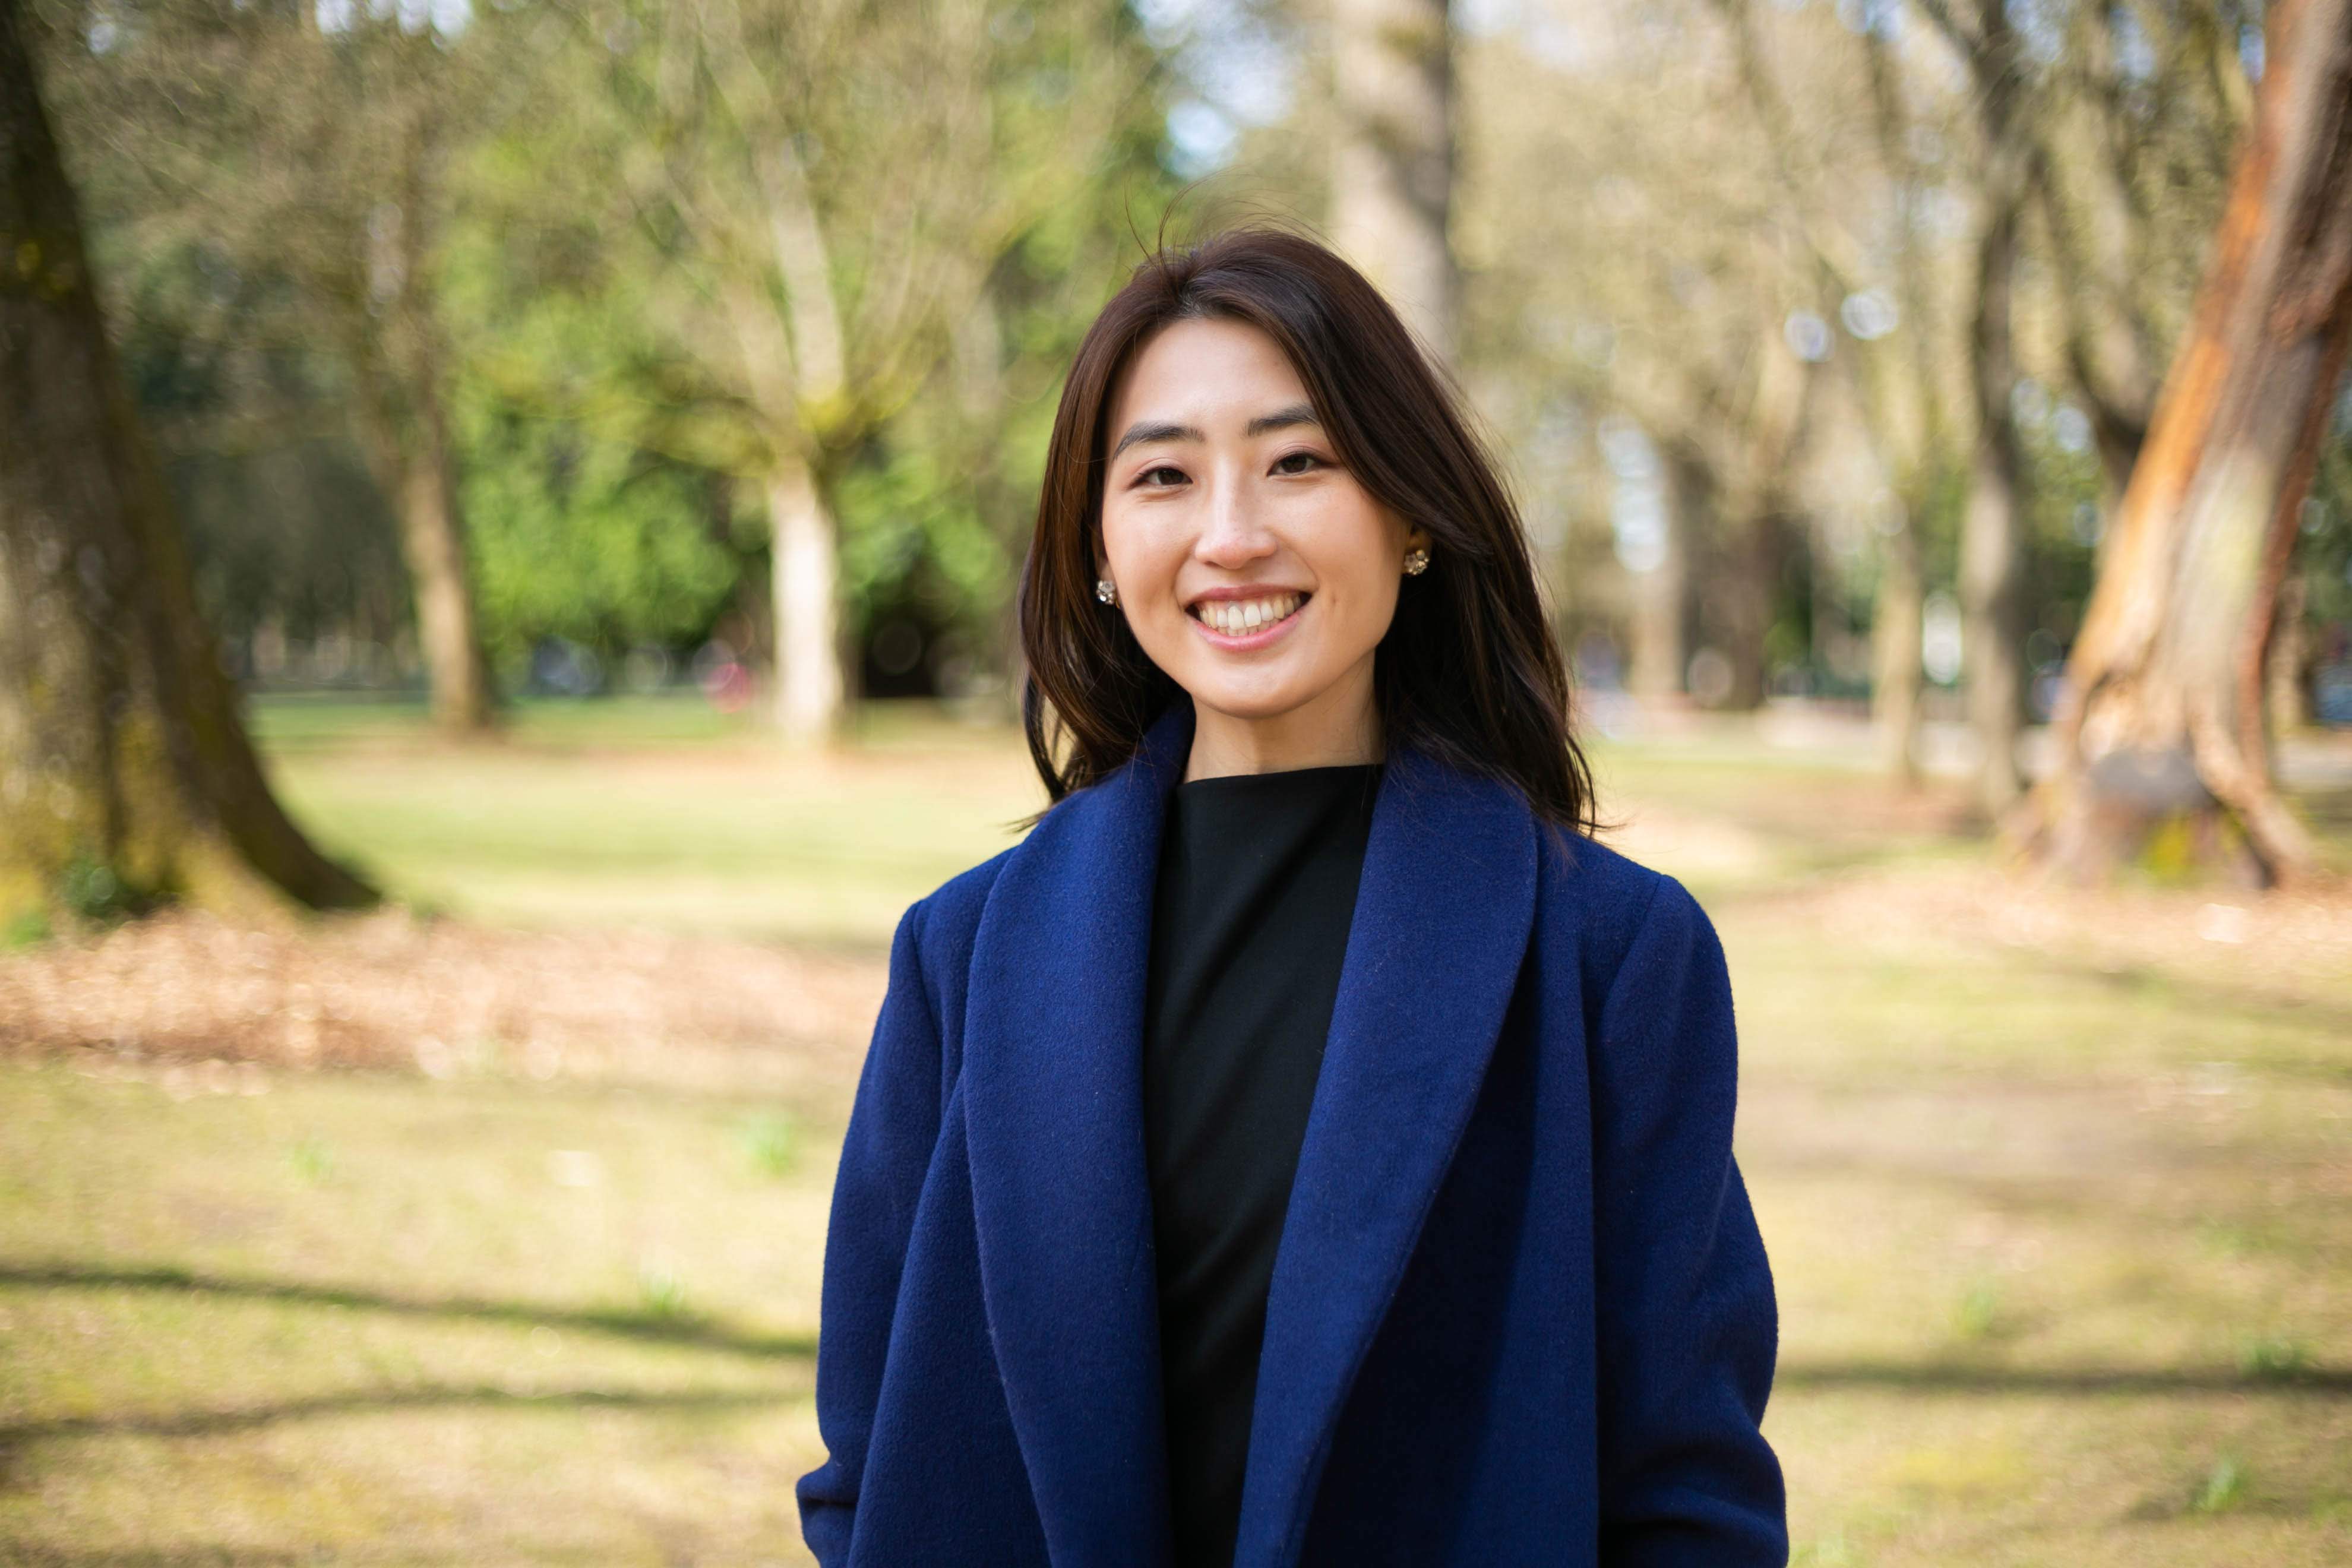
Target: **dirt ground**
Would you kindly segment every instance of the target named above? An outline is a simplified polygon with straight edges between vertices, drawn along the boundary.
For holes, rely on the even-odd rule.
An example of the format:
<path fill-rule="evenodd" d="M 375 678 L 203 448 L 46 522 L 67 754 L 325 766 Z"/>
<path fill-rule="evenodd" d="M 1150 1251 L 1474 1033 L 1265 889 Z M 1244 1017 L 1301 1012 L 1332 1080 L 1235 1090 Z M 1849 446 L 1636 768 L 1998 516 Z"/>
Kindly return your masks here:
<path fill-rule="evenodd" d="M 171 911 L 83 939 L 57 942 L 0 962 L 0 1053 L 63 1055 L 103 1071 L 197 1090 L 268 1081 L 268 1075 L 341 1068 L 413 1071 L 436 1079 L 490 1069 L 550 1079 L 806 1087 L 830 1092 L 853 1080 L 887 979 L 884 956 L 640 931 L 526 931 L 392 910 L 261 929 L 234 927 L 203 913 Z"/>

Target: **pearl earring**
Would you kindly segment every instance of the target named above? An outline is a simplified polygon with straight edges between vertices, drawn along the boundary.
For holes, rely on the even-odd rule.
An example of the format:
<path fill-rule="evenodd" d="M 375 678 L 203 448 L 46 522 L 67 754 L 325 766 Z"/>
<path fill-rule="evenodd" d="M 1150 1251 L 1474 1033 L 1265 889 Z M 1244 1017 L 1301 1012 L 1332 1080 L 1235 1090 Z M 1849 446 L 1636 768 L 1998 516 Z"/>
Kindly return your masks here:
<path fill-rule="evenodd" d="M 1425 571 L 1430 563 L 1430 551 L 1424 547 L 1416 547 L 1406 554 L 1403 563 L 1403 572 L 1409 575 L 1417 575 Z"/>
<path fill-rule="evenodd" d="M 1116 605 L 1118 602 L 1117 589 L 1111 580 L 1107 577 L 1097 580 L 1096 591 L 1098 600 L 1108 605 Z"/>

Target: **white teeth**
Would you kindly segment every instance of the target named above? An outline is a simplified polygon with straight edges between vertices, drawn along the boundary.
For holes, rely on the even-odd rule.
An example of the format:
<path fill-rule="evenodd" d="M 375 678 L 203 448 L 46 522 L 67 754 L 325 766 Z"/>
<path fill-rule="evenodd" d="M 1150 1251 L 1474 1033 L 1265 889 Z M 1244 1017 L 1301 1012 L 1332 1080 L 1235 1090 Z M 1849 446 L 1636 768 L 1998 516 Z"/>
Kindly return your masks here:
<path fill-rule="evenodd" d="M 1195 612 L 1204 625 L 1233 638 L 1274 623 L 1306 604 L 1306 595 L 1281 592 L 1265 599 L 1205 599 Z"/>
<path fill-rule="evenodd" d="M 1303 603 L 1303 595 L 1286 594 L 1246 601 L 1205 601 L 1198 606 L 1197 615 L 1203 623 L 1225 635 L 1236 636 L 1284 619 Z"/>

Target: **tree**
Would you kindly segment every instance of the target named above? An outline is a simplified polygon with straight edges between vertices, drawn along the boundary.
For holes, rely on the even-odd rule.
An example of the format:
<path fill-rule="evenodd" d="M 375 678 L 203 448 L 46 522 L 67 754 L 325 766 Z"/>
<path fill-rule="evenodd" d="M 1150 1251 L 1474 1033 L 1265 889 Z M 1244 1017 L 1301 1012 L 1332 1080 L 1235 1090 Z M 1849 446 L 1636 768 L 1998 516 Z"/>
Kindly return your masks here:
<path fill-rule="evenodd" d="M 1872 145 L 1879 182 L 1855 181 L 1859 153 L 1843 158 L 1815 151 L 1823 121 L 1835 119 L 1843 72 L 1822 71 L 1819 47 L 1796 48 L 1813 90 L 1832 95 L 1806 117 L 1791 102 L 1756 10 L 1747 0 L 1716 0 L 1731 28 L 1743 87 L 1768 145 L 1792 222 L 1825 289 L 1821 315 L 1846 321 L 1853 342 L 1835 353 L 1887 489 L 1873 521 L 1881 549 L 1873 611 L 1872 713 L 1885 770 L 1900 784 L 1917 782 L 1913 746 L 1918 725 L 1925 586 L 1919 527 L 1952 452 L 1933 268 L 1910 198 L 1925 184 L 1909 133 L 1916 128 L 1906 107 L 1894 10 L 1864 8 L 1857 16 Z M 1856 184 L 1895 198 L 1850 216 Z M 1856 242 L 1853 215 L 1877 231 L 1873 246 Z M 1871 265 L 1871 250 L 1892 254 L 1892 268 Z M 1892 270 L 1893 289 L 1873 287 L 1880 270 Z"/>
<path fill-rule="evenodd" d="M 2352 334 L 2352 0 L 2286 0 L 2273 10 L 2251 136 L 2240 154 L 2206 277 L 2133 471 L 2066 673 L 2068 695 L 2055 721 L 2059 764 L 2035 798 L 2032 842 L 2045 860 L 2079 875 L 2095 875 L 2172 823 L 2212 847 L 2221 818 L 2234 823 L 2263 879 L 2284 882 L 2310 875 L 2316 862 L 2311 838 L 2272 786 L 2263 690 L 2265 654 L 2305 497 Z"/>
<path fill-rule="evenodd" d="M 1693 51 L 1689 33 L 1626 13 L 1604 12 L 1579 31 L 1577 58 L 1562 62 L 1491 41 L 1465 56 L 1480 90 L 1466 98 L 1459 242 L 1475 288 L 1472 359 L 1490 377 L 1504 367 L 1535 385 L 1572 388 L 1602 422 L 1612 414 L 1638 425 L 1669 483 L 1620 487 L 1655 494 L 1647 526 L 1664 530 L 1654 549 L 1619 552 L 1633 599 L 1636 689 L 1677 689 L 1685 679 L 1675 630 L 1685 590 L 1701 651 L 1725 676 L 1708 701 L 1752 709 L 1767 695 L 1767 637 L 1779 616 L 1803 510 L 1799 462 L 1819 417 L 1825 347 L 1791 328 L 1819 329 L 1818 279 L 1775 186 L 1769 151 L 1749 123 L 1719 111 L 1738 83 L 1722 79 L 1720 50 Z M 1691 68 L 1694 53 L 1719 68 Z"/>
<path fill-rule="evenodd" d="M 812 7 L 784 0 L 613 6 L 573 34 L 506 134 L 519 165 L 544 176 L 509 193 L 521 218 L 596 255 L 559 286 L 630 296 L 641 353 L 625 376 L 524 353 L 500 361 L 491 375 L 516 403 L 583 420 L 628 440 L 736 473 L 765 496 L 772 529 L 779 725 L 793 740 L 820 740 L 835 727 L 847 695 L 840 613 L 839 485 L 847 469 L 927 383 L 985 296 L 992 272 L 1025 232 L 1103 177 L 1110 131 L 1150 73 L 1112 8 L 1071 0 L 994 12 L 978 0 L 889 6 Z"/>
<path fill-rule="evenodd" d="M 1448 0 L 1334 0 L 1332 66 L 1337 126 L 1331 195 L 1332 240 L 1397 304 L 1407 321 L 1441 360 L 1451 361 L 1456 350 L 1459 282 L 1448 237 L 1454 167 L 1452 38 Z"/>
<path fill-rule="evenodd" d="M 1977 786 L 1979 805 L 1996 816 L 2014 803 L 2023 785 L 2015 749 L 2022 725 L 2022 643 L 2028 467 L 2011 405 L 2019 376 L 2016 322 L 2017 282 L 2033 163 L 2034 74 L 2027 45 L 2005 0 L 1976 0 L 1969 17 L 1940 0 L 1920 0 L 1920 6 L 1960 58 L 1969 78 L 1981 144 L 1975 184 L 1979 209 L 1973 254 L 1969 351 L 1976 429 L 1960 542 L 1959 584 L 1964 617 L 1963 645 L 1969 719 L 1980 750 Z"/>
<path fill-rule="evenodd" d="M 2238 17 L 2215 0 L 2176 7 L 2072 5 L 2065 13 L 2065 42 L 2034 125 L 2032 213 L 2040 219 L 2064 376 L 2086 410 L 2113 500 L 2120 499 L 2147 430 L 2168 345 L 2178 341 L 2191 306 L 2230 172 L 2229 161 L 2251 111 L 2251 93 L 2236 44 Z"/>
<path fill-rule="evenodd" d="M 18 0 L 0 0 L 0 237 L 11 265 L 0 271 L 0 918 L 58 903 L 94 911 L 176 894 L 215 905 L 252 906 L 291 899 L 314 907 L 361 906 L 373 895 L 354 875 L 322 858 L 284 815 L 262 776 L 213 641 L 197 615 L 182 544 L 152 455 L 131 409 L 105 333 L 78 207 L 39 95 Z"/>
<path fill-rule="evenodd" d="M 1872 356 L 1864 396 L 1876 447 L 1892 481 L 1894 508 L 1881 522 L 1883 569 L 1873 608 L 1872 711 L 1882 766 L 1890 777 L 1906 787 L 1916 784 L 1920 772 L 1914 753 L 1921 708 L 1925 586 L 1921 529 L 1940 475 L 1951 460 L 1950 416 L 1938 357 L 1933 267 L 1908 200 L 1927 185 L 1911 148 L 1897 63 L 1884 26 L 1866 26 L 1864 35 L 1874 141 L 1884 175 L 1901 198 L 1895 256 L 1897 320 L 1906 325 L 1901 344 Z M 1910 395 L 1892 395 L 1898 382 Z"/>
<path fill-rule="evenodd" d="M 114 17 L 72 0 L 57 0 L 74 34 L 92 45 L 74 52 L 78 118 L 106 135 L 127 238 L 150 258 L 199 247 L 233 275 L 272 280 L 279 338 L 320 349 L 338 366 L 346 423 L 398 523 L 436 722 L 453 732 L 478 731 L 494 722 L 495 697 L 477 609 L 463 506 L 453 395 L 457 356 L 439 299 L 447 165 L 487 106 L 494 78 L 417 8 L 288 0 L 234 5 L 216 0 L 153 0 Z M 263 324 L 246 319 L 226 330 L 254 334 Z"/>

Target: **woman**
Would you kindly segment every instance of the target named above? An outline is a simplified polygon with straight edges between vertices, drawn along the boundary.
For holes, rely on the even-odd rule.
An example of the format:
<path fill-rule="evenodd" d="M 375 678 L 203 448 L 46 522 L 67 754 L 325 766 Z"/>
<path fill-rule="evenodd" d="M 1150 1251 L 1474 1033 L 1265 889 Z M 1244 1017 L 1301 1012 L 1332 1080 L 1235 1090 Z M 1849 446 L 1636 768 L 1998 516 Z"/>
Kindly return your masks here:
<path fill-rule="evenodd" d="M 1682 887 L 1594 843 L 1591 777 L 1568 732 L 1569 688 L 1513 506 L 1449 393 L 1362 277 L 1307 238 L 1246 229 L 1142 266 L 1086 337 L 1059 406 L 1022 600 L 1029 745 L 1052 802 L 1023 843 L 950 881 L 906 912 L 840 1163 L 825 1263 L 816 1408 L 831 1458 L 799 1486 L 806 1537 L 822 1563 L 884 1565 L 1781 1564 L 1787 1556 L 1780 1472 L 1758 1428 L 1775 1359 L 1776 1311 L 1765 1256 L 1730 1152 L 1736 1050 L 1726 966 L 1708 921 Z"/>

